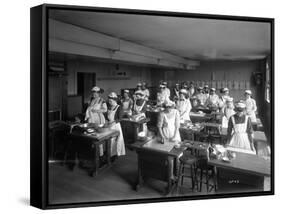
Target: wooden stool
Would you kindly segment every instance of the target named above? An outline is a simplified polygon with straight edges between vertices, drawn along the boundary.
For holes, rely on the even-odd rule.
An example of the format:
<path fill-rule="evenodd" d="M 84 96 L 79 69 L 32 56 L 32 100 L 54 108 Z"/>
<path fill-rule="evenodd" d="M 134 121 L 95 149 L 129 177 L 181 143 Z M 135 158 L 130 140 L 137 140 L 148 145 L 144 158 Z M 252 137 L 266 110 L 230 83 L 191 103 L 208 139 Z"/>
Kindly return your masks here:
<path fill-rule="evenodd" d="M 178 160 L 180 160 L 180 164 L 179 169 L 177 183 L 177 190 L 180 182 L 181 186 L 182 186 L 184 181 L 184 177 L 190 178 L 192 183 L 192 190 L 193 192 L 196 185 L 198 187 L 197 183 L 196 168 L 197 159 L 195 156 L 191 155 L 184 155 Z M 190 170 L 190 175 L 185 174 L 185 170 L 188 169 Z"/>
<path fill-rule="evenodd" d="M 197 164 L 196 173 L 199 169 L 200 171 L 199 190 L 201 193 L 202 189 L 202 185 L 203 183 L 206 184 L 207 190 L 207 192 L 210 192 L 213 188 L 215 191 L 217 190 L 216 171 L 215 167 L 208 165 L 207 160 L 208 159 L 203 158 L 197 161 Z M 213 184 L 210 184 L 210 179 L 212 178 L 213 180 Z M 205 181 L 203 181 L 203 175 L 205 175 Z"/>

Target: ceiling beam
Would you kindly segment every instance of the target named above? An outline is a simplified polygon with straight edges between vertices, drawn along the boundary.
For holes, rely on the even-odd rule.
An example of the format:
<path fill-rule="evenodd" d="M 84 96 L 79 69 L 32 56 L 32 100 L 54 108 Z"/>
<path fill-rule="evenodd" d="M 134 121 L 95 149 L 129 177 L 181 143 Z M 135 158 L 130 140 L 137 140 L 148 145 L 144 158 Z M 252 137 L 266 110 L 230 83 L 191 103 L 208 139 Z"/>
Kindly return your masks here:
<path fill-rule="evenodd" d="M 62 22 L 53 19 L 49 19 L 49 31 L 50 45 L 49 50 L 54 51 L 63 52 L 70 53 L 76 52 L 76 54 L 83 55 L 90 54 L 87 56 L 90 56 L 115 59 L 127 61 L 131 60 L 132 62 L 137 61 L 141 63 L 174 67 L 184 69 L 190 67 L 194 67 L 199 65 L 199 61 L 192 60 L 188 60 L 178 56 L 141 45 L 131 42 L 123 40 L 83 28 Z M 75 48 L 79 48 L 76 51 Z"/>

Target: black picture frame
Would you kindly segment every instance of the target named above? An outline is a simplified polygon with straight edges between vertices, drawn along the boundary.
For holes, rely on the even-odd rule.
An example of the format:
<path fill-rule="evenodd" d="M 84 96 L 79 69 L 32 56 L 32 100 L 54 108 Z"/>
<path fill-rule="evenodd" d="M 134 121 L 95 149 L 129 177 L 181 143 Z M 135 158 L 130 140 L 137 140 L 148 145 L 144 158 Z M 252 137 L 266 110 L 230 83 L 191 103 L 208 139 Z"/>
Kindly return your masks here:
<path fill-rule="evenodd" d="M 251 196 L 270 195 L 274 194 L 274 114 L 274 22 L 274 18 L 268 18 L 218 15 L 204 14 L 153 11 L 94 7 L 76 6 L 47 4 L 43 4 L 30 9 L 30 49 L 31 53 L 30 58 L 30 95 L 31 99 L 30 108 L 30 159 L 30 204 L 35 207 L 42 209 L 50 209 L 63 208 L 82 207 L 112 205 L 147 203 L 207 199 Z M 271 87 L 270 91 L 271 105 L 271 185 L 270 191 L 207 195 L 190 196 L 182 197 L 173 197 L 146 199 L 123 200 L 96 202 L 57 204 L 49 204 L 48 199 L 48 148 L 47 144 L 48 140 L 48 113 L 47 109 L 48 103 L 48 82 L 47 73 L 48 51 L 48 13 L 50 9 L 54 9 L 73 10 L 98 12 L 128 14 L 149 15 L 197 18 L 202 18 L 222 20 L 251 21 L 249 22 L 265 22 L 270 24 L 271 42 L 271 56 L 270 60 L 271 68 L 270 79 Z"/>

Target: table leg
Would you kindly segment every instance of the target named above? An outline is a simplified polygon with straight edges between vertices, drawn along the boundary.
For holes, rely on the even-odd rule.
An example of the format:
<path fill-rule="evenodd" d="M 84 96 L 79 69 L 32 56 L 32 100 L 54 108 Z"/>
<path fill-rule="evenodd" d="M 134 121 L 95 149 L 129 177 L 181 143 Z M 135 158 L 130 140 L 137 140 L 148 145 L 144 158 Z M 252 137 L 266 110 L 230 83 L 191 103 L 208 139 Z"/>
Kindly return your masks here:
<path fill-rule="evenodd" d="M 136 141 L 138 136 L 139 130 L 139 125 L 134 125 L 135 134 L 134 135 L 134 143 Z"/>
<path fill-rule="evenodd" d="M 99 145 L 95 145 L 95 166 L 94 168 L 90 173 L 91 176 L 95 176 L 98 174 L 99 164 L 100 166 L 99 154 L 100 152 Z"/>
<path fill-rule="evenodd" d="M 214 190 L 217 191 L 218 187 L 218 181 L 217 183 L 218 175 L 217 169 L 214 165 Z"/>
<path fill-rule="evenodd" d="M 143 184 L 142 170 L 141 167 L 141 158 L 139 157 L 139 153 L 138 155 L 138 179 L 136 187 L 136 191 L 140 190 L 139 189 Z"/>
<path fill-rule="evenodd" d="M 174 179 L 173 172 L 173 157 L 168 157 L 167 162 L 168 160 L 168 168 L 167 166 L 168 173 L 167 171 L 168 175 L 168 182 L 166 194 L 169 194 L 172 188 L 173 184 L 173 177 Z"/>
<path fill-rule="evenodd" d="M 108 166 L 111 166 L 111 140 L 114 138 L 109 138 L 111 139 L 106 140 L 106 144 L 107 156 L 107 162 Z"/>

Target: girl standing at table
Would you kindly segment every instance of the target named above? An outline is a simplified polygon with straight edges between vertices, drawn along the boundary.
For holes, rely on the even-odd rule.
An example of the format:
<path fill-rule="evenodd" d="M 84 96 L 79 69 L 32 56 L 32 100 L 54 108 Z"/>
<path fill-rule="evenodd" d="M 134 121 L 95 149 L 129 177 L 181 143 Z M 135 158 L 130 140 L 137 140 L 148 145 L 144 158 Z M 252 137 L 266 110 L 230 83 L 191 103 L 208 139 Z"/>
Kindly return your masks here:
<path fill-rule="evenodd" d="M 228 145 L 231 147 L 238 148 L 246 150 L 253 152 L 255 152 L 255 149 L 253 143 L 253 132 L 251 120 L 248 116 L 244 114 L 245 109 L 246 105 L 242 102 L 240 101 L 236 106 L 236 114 L 230 117 L 228 125 L 227 133 L 228 139 Z"/>
<path fill-rule="evenodd" d="M 123 113 L 123 117 L 127 117 L 132 115 L 133 101 L 130 97 L 129 94 L 129 90 L 125 89 L 123 95 L 123 99 L 121 101 L 122 109 Z"/>
<path fill-rule="evenodd" d="M 143 82 L 142 85 L 141 91 L 142 90 L 144 94 L 144 98 L 147 102 L 149 99 L 150 95 L 149 88 L 148 90 L 146 82 Z"/>
<path fill-rule="evenodd" d="M 206 97 L 203 92 L 203 88 L 202 87 L 198 87 L 198 90 L 197 88 L 198 93 L 196 94 L 196 98 L 199 102 L 200 107 L 201 106 L 204 106 L 206 101 Z"/>
<path fill-rule="evenodd" d="M 173 92 L 174 96 L 173 97 L 174 100 L 178 100 L 180 96 L 179 94 L 180 92 L 180 86 L 178 82 L 177 84 L 176 82 L 175 87 L 173 90 L 174 94 Z"/>
<path fill-rule="evenodd" d="M 92 97 L 89 105 L 86 111 L 85 120 L 89 123 L 104 124 L 105 122 L 105 120 L 104 113 L 107 112 L 107 106 L 105 101 L 100 96 L 102 92 L 102 89 L 97 86 L 96 86 L 92 88 Z"/>
<path fill-rule="evenodd" d="M 146 108 L 146 103 L 145 99 L 144 95 L 145 96 L 142 90 L 139 90 L 135 92 L 135 99 L 133 105 L 133 114 L 135 115 L 140 114 L 144 114 L 145 116 Z"/>
<path fill-rule="evenodd" d="M 245 100 L 246 110 L 246 114 L 250 117 L 252 122 L 255 123 L 257 122 L 256 115 L 257 108 L 256 103 L 256 101 L 251 97 L 252 93 L 251 90 L 246 90 L 245 93 Z"/>
<path fill-rule="evenodd" d="M 180 116 L 178 110 L 174 109 L 175 104 L 171 101 L 166 101 L 163 106 L 164 106 L 164 111 L 160 113 L 158 120 L 158 125 L 157 123 L 160 138 L 163 143 L 172 141 L 176 143 L 180 142 L 181 141 L 180 132 L 179 134 L 180 120 Z"/>
<path fill-rule="evenodd" d="M 220 97 L 220 102 L 219 106 L 222 113 L 224 112 L 224 109 L 226 105 L 226 100 L 230 97 L 229 94 L 229 89 L 227 88 L 223 88 L 221 89 L 221 93 L 222 95 Z"/>
<path fill-rule="evenodd" d="M 186 121 L 190 121 L 190 117 L 189 114 L 192 108 L 190 101 L 188 97 L 188 91 L 185 89 L 181 89 L 179 92 L 179 98 L 176 103 L 176 108 L 179 112 L 180 116 L 180 122 L 183 123 Z"/>
<path fill-rule="evenodd" d="M 228 126 L 228 122 L 231 116 L 233 116 L 235 113 L 233 102 L 233 98 L 229 97 L 230 98 L 226 99 L 226 107 L 224 109 L 222 120 L 222 126 L 223 128 L 227 128 Z"/>
<path fill-rule="evenodd" d="M 122 117 L 122 113 L 121 108 L 117 103 L 118 98 L 116 93 L 115 92 L 111 92 L 108 96 L 108 99 L 109 107 L 106 114 L 106 119 L 107 119 L 111 129 L 113 129 L 119 131 L 119 135 L 117 138 L 113 138 L 112 140 L 111 147 L 111 155 L 114 156 L 118 156 L 125 155 L 125 147 L 123 135 L 120 123 L 119 121 L 120 121 Z"/>
<path fill-rule="evenodd" d="M 209 96 L 206 101 L 206 106 L 210 108 L 217 108 L 219 105 L 219 97 L 216 93 L 216 89 L 214 88 L 212 88 L 211 87 Z"/>
<path fill-rule="evenodd" d="M 157 104 L 158 106 L 162 106 L 164 102 L 168 101 L 169 100 L 170 100 L 166 90 L 165 91 L 165 86 L 161 84 L 159 86 L 159 92 L 157 94 Z"/>

